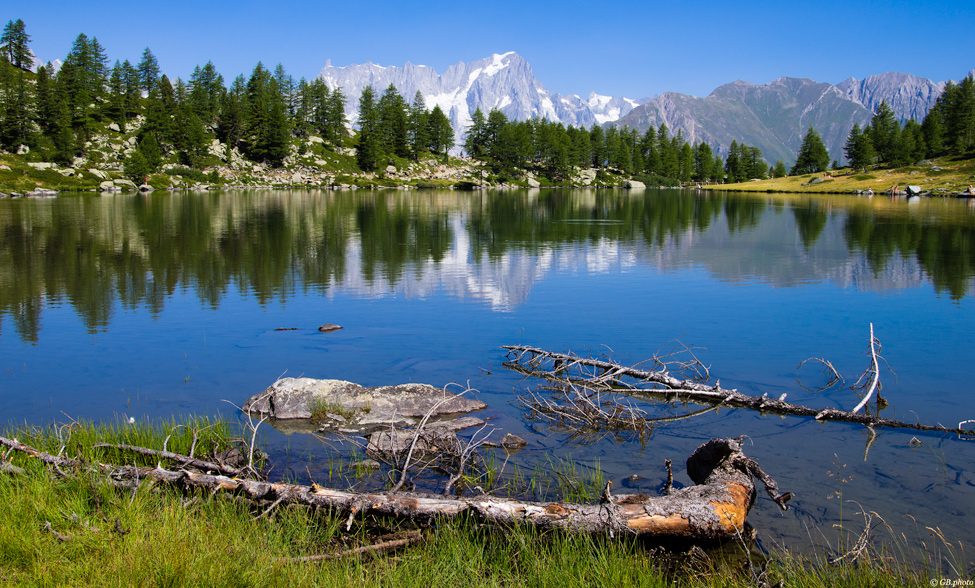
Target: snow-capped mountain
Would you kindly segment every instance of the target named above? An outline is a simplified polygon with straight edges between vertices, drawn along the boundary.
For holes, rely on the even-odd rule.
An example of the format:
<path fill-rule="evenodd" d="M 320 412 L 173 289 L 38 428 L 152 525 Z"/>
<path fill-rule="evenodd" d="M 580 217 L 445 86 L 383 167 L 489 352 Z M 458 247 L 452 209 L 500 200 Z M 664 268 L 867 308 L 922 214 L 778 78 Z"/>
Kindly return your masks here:
<path fill-rule="evenodd" d="M 358 101 L 363 89 L 371 84 L 378 97 L 391 83 L 410 104 L 417 91 L 421 92 L 428 110 L 438 105 L 450 119 L 454 127 L 459 144 L 471 120 L 471 114 L 479 107 L 485 115 L 492 109 L 497 109 L 513 120 L 525 120 L 536 117 L 587 128 L 613 120 L 632 110 L 640 101 L 591 94 L 587 101 L 575 95 L 565 96 L 550 92 L 535 78 L 528 62 L 514 51 L 468 63 L 458 62 L 439 75 L 432 67 L 407 63 L 403 66 L 381 66 L 371 63 L 338 67 L 328 62 L 318 75 L 332 88 L 341 87 L 347 98 L 346 114 L 353 123 L 357 119 Z"/>

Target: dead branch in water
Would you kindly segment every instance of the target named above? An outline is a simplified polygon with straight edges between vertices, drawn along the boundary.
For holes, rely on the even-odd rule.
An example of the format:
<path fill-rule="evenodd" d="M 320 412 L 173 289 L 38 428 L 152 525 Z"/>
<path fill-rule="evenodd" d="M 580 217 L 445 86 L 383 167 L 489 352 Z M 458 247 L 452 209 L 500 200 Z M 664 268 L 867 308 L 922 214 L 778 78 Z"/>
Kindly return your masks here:
<path fill-rule="evenodd" d="M 872 384 L 860 405 L 853 411 L 830 408 L 814 408 L 787 402 L 784 394 L 778 398 L 749 396 L 732 389 L 722 388 L 719 381 L 708 385 L 698 377 L 710 373 L 685 346 L 683 353 L 690 353 L 691 361 L 679 360 L 674 371 L 667 356 L 650 358 L 654 370 L 625 366 L 607 359 L 588 358 L 521 345 L 506 345 L 509 354 L 503 366 L 528 376 L 549 381 L 555 393 L 547 399 L 532 392 L 518 399 L 531 417 L 546 420 L 556 427 L 577 428 L 576 439 L 586 435 L 607 434 L 607 430 L 628 431 L 637 435 L 649 433 L 659 422 L 692 417 L 694 413 L 660 419 L 650 418 L 645 411 L 631 404 L 619 413 L 613 407 L 624 405 L 621 397 L 646 398 L 672 403 L 688 401 L 718 407 L 747 409 L 772 414 L 811 417 L 820 422 L 836 421 L 860 424 L 873 428 L 904 428 L 969 436 L 975 435 L 975 430 L 961 428 L 967 421 L 962 421 L 956 428 L 907 422 L 856 412 L 867 402 L 878 387 L 879 367 L 876 343 L 871 324 L 871 347 L 872 367 L 869 373 Z M 692 377 L 679 378 L 673 375 L 672 371 L 685 375 L 690 372 Z"/>

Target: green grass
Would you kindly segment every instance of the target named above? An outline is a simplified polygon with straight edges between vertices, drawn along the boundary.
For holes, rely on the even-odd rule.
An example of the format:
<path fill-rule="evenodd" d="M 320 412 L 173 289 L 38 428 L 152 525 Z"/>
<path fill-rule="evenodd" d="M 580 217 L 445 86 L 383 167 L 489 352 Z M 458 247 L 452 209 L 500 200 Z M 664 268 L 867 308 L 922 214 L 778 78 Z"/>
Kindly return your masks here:
<path fill-rule="evenodd" d="M 29 470 L 24 474 L 0 474 L 0 585 L 19 586 L 412 586 L 530 586 L 534 587 L 613 586 L 694 586 L 717 587 L 773 585 L 777 582 L 799 587 L 922 586 L 930 578 L 971 579 L 963 551 L 954 554 L 958 563 L 943 568 L 930 564 L 914 570 L 883 551 L 872 552 L 858 561 L 830 565 L 825 555 L 805 558 L 781 552 L 769 558 L 731 546 L 723 550 L 670 552 L 626 538 L 608 538 L 540 531 L 529 527 L 499 530 L 470 519 L 438 524 L 425 530 L 426 541 L 394 553 L 372 557 L 352 557 L 316 563 L 298 563 L 280 559 L 339 551 L 374 542 L 377 536 L 408 528 L 400 523 L 360 516 L 350 531 L 345 531 L 345 517 L 333 517 L 327 512 L 283 503 L 269 512 L 222 494 L 186 494 L 144 482 L 137 490 L 114 487 L 103 475 L 85 471 L 64 479 L 36 461 L 12 454 L 12 461 Z M 228 423 L 191 419 L 150 426 L 125 422 L 97 427 L 76 422 L 69 426 L 21 430 L 5 433 L 49 450 L 90 459 L 111 457 L 90 446 L 97 441 L 138 444 L 159 448 L 167 437 L 170 450 L 187 452 L 196 432 L 197 455 L 217 450 L 233 440 L 234 432 Z M 568 481 L 566 488 L 584 499 L 601 487 L 602 477 L 580 471 L 568 461 L 551 463 Z M 127 455 L 124 460 L 154 465 L 155 459 Z"/>

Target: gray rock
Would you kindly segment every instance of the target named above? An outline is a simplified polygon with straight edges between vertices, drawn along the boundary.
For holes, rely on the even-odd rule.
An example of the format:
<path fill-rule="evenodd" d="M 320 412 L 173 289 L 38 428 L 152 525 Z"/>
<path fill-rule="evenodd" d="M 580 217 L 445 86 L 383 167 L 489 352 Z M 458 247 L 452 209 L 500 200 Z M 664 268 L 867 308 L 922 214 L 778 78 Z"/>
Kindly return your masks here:
<path fill-rule="evenodd" d="M 519 436 L 509 433 L 502 438 L 500 445 L 503 449 L 510 454 L 517 452 L 527 446 L 527 442 Z"/>
<path fill-rule="evenodd" d="M 25 145 L 21 144 L 20 146 L 19 144 L 17 151 L 17 155 L 25 155 L 29 153 L 30 151 L 29 147 Z"/>
<path fill-rule="evenodd" d="M 121 130 L 118 124 L 113 122 L 108 126 L 109 130 L 116 132 L 121 132 Z"/>
<path fill-rule="evenodd" d="M 397 168 L 393 165 L 388 165 L 384 171 L 388 174 L 394 174 L 397 172 Z"/>
<path fill-rule="evenodd" d="M 320 326 L 318 330 L 323 333 L 327 333 L 332 332 L 343 329 L 343 327 L 335 324 L 328 323 Z"/>
<path fill-rule="evenodd" d="M 367 388 L 354 383 L 338 380 L 303 378 L 282 378 L 261 393 L 250 397 L 243 406 L 244 411 L 256 416 L 274 418 L 274 426 L 287 433 L 320 426 L 310 421 L 315 413 L 321 418 L 326 418 L 329 413 L 342 416 L 342 421 L 331 425 L 346 430 L 366 431 L 393 425 L 405 426 L 416 425 L 427 413 L 436 418 L 482 410 L 488 406 L 479 401 L 457 395 L 443 389 L 424 384 L 405 384 Z M 296 427 L 281 422 L 290 420 L 305 421 Z"/>
<path fill-rule="evenodd" d="M 116 190 L 114 182 L 110 180 L 105 180 L 107 181 L 102 181 L 99 185 L 99 191 L 106 192 L 112 192 Z"/>
<path fill-rule="evenodd" d="M 626 180 L 623 184 L 623 188 L 635 189 L 646 188 L 645 184 L 639 181 L 630 179 L 631 180 Z"/>
<path fill-rule="evenodd" d="M 49 162 L 32 162 L 27 164 L 33 168 L 39 170 L 45 170 L 54 167 L 54 164 Z"/>
<path fill-rule="evenodd" d="M 443 421 L 428 423 L 423 429 L 414 448 L 413 458 L 442 454 L 456 449 L 460 445 L 456 432 L 469 428 L 483 425 L 484 421 L 474 417 L 463 417 L 450 421 Z M 403 429 L 390 431 L 385 430 L 372 433 L 369 437 L 366 453 L 371 456 L 388 459 L 395 456 L 404 455 L 408 452 L 416 433 L 416 429 Z"/>
<path fill-rule="evenodd" d="M 823 178 L 819 178 L 817 177 L 810 181 L 809 184 L 814 184 L 823 183 L 825 180 Z"/>
<path fill-rule="evenodd" d="M 4 165 L 0 165 L 0 171 L 10 171 L 11 168 L 8 166 Z"/>
<path fill-rule="evenodd" d="M 124 189 L 129 188 L 133 190 L 137 190 L 137 185 L 133 181 L 126 179 L 117 179 L 113 181 L 115 187 Z"/>
<path fill-rule="evenodd" d="M 538 181 L 534 178 L 529 178 L 527 181 L 529 187 L 533 188 L 537 188 L 541 185 L 539 181 Z"/>
<path fill-rule="evenodd" d="M 919 166 L 929 166 L 933 165 L 933 164 L 932 160 L 925 159 L 920 161 L 916 164 Z"/>
<path fill-rule="evenodd" d="M 31 198 L 49 198 L 56 197 L 58 194 L 58 191 L 44 188 L 37 188 L 32 191 L 25 194 L 26 197 Z"/>
<path fill-rule="evenodd" d="M 936 172 L 944 171 L 942 170 L 944 169 L 938 166 L 933 166 L 931 169 L 931 171 Z"/>

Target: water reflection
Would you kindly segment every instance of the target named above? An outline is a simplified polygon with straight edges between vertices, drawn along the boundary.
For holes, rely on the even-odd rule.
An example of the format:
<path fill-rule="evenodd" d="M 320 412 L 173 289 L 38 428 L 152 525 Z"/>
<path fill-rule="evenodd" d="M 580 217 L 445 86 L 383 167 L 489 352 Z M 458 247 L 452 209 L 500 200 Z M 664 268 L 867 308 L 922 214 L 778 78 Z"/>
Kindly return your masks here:
<path fill-rule="evenodd" d="M 177 289 L 190 288 L 205 306 L 217 307 L 230 291 L 242 291 L 264 304 L 303 292 L 329 293 L 336 288 L 370 298 L 395 293 L 424 297 L 438 292 L 481 300 L 500 312 L 522 305 L 535 283 L 554 269 L 593 273 L 640 264 L 662 268 L 702 267 L 721 279 L 737 282 L 755 280 L 785 286 L 831 279 L 840 286 L 873 289 L 909 287 L 929 282 L 937 292 L 959 299 L 971 293 L 975 274 L 975 213 L 957 201 L 925 201 L 917 204 L 846 197 L 773 197 L 674 191 L 536 190 L 500 193 L 412 192 L 251 192 L 64 197 L 46 201 L 0 201 L 0 316 L 8 317 L 21 340 L 38 342 L 44 308 L 66 301 L 91 333 L 106 329 L 117 308 L 144 307 L 157 316 Z"/>

